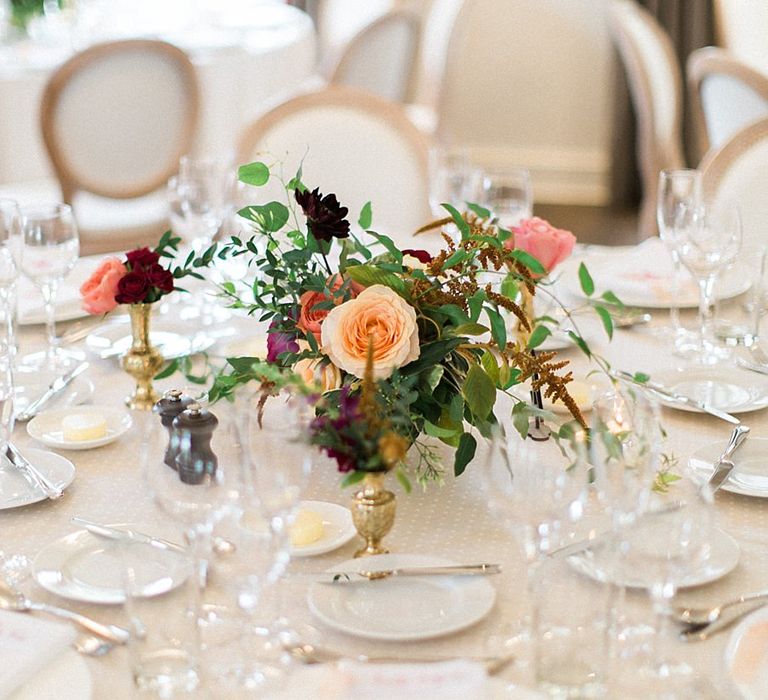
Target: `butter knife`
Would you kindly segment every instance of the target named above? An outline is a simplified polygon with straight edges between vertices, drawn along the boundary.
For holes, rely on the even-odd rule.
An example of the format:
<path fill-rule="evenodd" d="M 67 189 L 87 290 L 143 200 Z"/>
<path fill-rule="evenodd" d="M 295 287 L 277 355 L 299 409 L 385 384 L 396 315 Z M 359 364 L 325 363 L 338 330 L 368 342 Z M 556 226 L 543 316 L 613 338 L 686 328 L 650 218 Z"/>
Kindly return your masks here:
<path fill-rule="evenodd" d="M 77 516 L 75 516 L 70 520 L 77 524 L 83 525 L 88 532 L 97 536 L 117 541 L 133 542 L 145 544 L 163 550 L 176 552 L 181 554 L 185 554 L 189 551 L 182 546 L 173 542 L 130 529 L 117 528 L 93 522 Z"/>
<path fill-rule="evenodd" d="M 727 445 L 715 464 L 714 470 L 707 483 L 707 486 L 713 495 L 727 479 L 734 467 L 734 463 L 729 459 L 736 450 L 746 439 L 750 431 L 748 427 L 744 425 L 738 425 L 734 427 Z"/>
<path fill-rule="evenodd" d="M 676 392 L 658 383 L 651 381 L 640 381 L 636 379 L 634 375 L 629 372 L 621 370 L 613 370 L 612 375 L 616 378 L 631 382 L 640 387 L 643 387 L 662 398 L 671 402 L 685 405 L 703 412 L 735 425 L 740 425 L 740 420 L 734 416 L 728 413 L 706 403 Z"/>
<path fill-rule="evenodd" d="M 54 379 L 46 391 L 29 405 L 26 409 L 16 416 L 16 422 L 24 422 L 28 421 L 36 415 L 45 404 L 64 390 L 71 382 L 75 378 L 88 368 L 89 364 L 87 361 L 79 364 L 74 368 L 68 372 Z"/>
<path fill-rule="evenodd" d="M 297 575 L 302 578 L 307 578 L 315 582 L 324 583 L 346 583 L 370 581 L 375 581 L 395 577 L 448 576 L 488 575 L 502 573 L 500 564 L 481 563 L 481 564 L 436 566 L 418 566 L 387 569 L 367 570 L 328 571 L 302 574 Z"/>
<path fill-rule="evenodd" d="M 63 489 L 58 487 L 27 460 L 12 443 L 8 443 L 6 451 L 6 456 L 13 467 L 21 471 L 33 485 L 43 492 L 48 499 L 53 500 L 60 498 L 63 494 Z"/>

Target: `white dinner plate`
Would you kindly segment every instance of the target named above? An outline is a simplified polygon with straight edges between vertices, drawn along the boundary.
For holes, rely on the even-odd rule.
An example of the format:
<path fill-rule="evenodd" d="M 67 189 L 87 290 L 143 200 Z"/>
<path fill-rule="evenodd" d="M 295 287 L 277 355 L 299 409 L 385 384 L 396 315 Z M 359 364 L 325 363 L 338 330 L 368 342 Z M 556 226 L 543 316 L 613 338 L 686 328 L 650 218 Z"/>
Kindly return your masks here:
<path fill-rule="evenodd" d="M 91 674 L 85 661 L 79 654 L 72 649 L 66 649 L 49 664 L 42 669 L 9 696 L 6 700 L 90 700 L 93 691 Z"/>
<path fill-rule="evenodd" d="M 32 485 L 22 473 L 3 459 L 0 465 L 0 510 L 24 506 L 46 500 L 46 496 L 38 489 Z M 22 455 L 36 468 L 59 488 L 66 488 L 71 484 L 75 476 L 75 468 L 72 462 L 61 456 L 51 452 L 32 448 L 18 448 Z"/>
<path fill-rule="evenodd" d="M 703 402 L 709 406 L 733 414 L 756 411 L 768 407 L 768 379 L 732 368 L 713 368 L 689 368 L 651 374 L 651 380 L 678 394 Z M 696 408 L 658 396 L 659 402 L 668 407 L 690 412 L 701 412 Z"/>
<path fill-rule="evenodd" d="M 565 262 L 559 280 L 563 290 L 575 297 L 584 299 L 578 277 L 577 270 L 580 263 L 584 262 L 594 281 L 597 296 L 610 290 L 627 306 L 655 309 L 669 308 L 673 300 L 671 262 L 662 242 L 650 240 L 632 249 L 620 248 L 614 251 L 595 252 L 584 258 L 573 258 Z M 699 304 L 698 288 L 688 271 L 682 270 L 679 294 L 675 295 L 679 308 L 697 308 Z M 743 276 L 729 276 L 724 277 L 716 292 L 718 298 L 732 298 L 747 291 L 751 282 Z"/>
<path fill-rule="evenodd" d="M 308 545 L 300 546 L 291 546 L 290 554 L 294 557 L 307 557 L 326 553 L 335 550 L 348 542 L 355 536 L 356 532 L 349 509 L 343 506 L 333 503 L 321 501 L 301 501 L 299 509 L 317 513 L 323 521 L 324 533 L 321 539 Z"/>
<path fill-rule="evenodd" d="M 160 319 L 152 319 L 150 337 L 152 343 L 162 354 L 165 361 L 205 351 L 215 343 L 218 338 L 204 330 L 200 330 L 193 327 L 176 324 Z M 132 340 L 129 326 L 125 323 L 116 322 L 99 328 L 89 335 L 85 341 L 88 348 L 103 359 L 120 356 L 130 347 Z"/>
<path fill-rule="evenodd" d="M 104 446 L 116 440 L 128 431 L 132 425 L 132 418 L 127 411 L 108 406 L 87 406 L 75 410 L 68 408 L 44 411 L 32 419 L 27 425 L 27 431 L 30 436 L 49 447 L 67 450 L 85 450 Z M 105 418 L 107 431 L 104 436 L 95 439 L 78 441 L 72 441 L 64 439 L 62 422 L 65 417 L 73 414 L 96 415 Z"/>
<path fill-rule="evenodd" d="M 768 438 L 755 437 L 747 440 L 738 448 L 731 458 L 734 464 L 734 468 L 721 488 L 726 491 L 738 494 L 756 497 L 768 498 Z M 713 473 L 714 465 L 722 452 L 724 446 L 722 442 L 715 442 L 702 447 L 693 453 L 689 459 L 689 463 L 692 468 L 704 481 Z"/>
<path fill-rule="evenodd" d="M 487 615 L 494 605 L 496 593 L 494 588 L 484 576 L 409 576 L 348 583 L 313 583 L 309 590 L 308 599 L 310 610 L 322 622 L 332 628 L 354 636 L 385 641 L 405 641 L 435 638 L 467 628 Z M 327 570 L 331 572 L 357 570 L 385 569 L 416 566 L 455 565 L 455 562 L 432 556 L 400 554 L 387 554 L 346 561 Z"/>
<path fill-rule="evenodd" d="M 594 384 L 590 382 L 578 380 L 574 380 L 566 385 L 566 387 L 582 413 L 586 413 L 591 411 L 595 398 L 600 394 L 600 389 Z M 551 411 L 558 414 L 570 416 L 570 412 L 566 406 L 559 401 L 553 402 L 551 398 L 542 398 L 544 410 Z M 526 401 L 530 401 L 530 382 L 526 382 L 515 386 L 510 390 L 518 398 Z"/>
<path fill-rule="evenodd" d="M 29 404 L 43 394 L 58 375 L 54 372 L 25 370 L 20 368 L 14 374 L 14 409 L 17 414 L 23 412 Z M 47 409 L 61 408 L 75 406 L 88 402 L 93 396 L 95 389 L 94 384 L 86 377 L 81 375 L 74 378 L 64 391 L 53 397 L 46 405 Z"/>
<path fill-rule="evenodd" d="M 121 553 L 122 543 L 93 535 L 86 530 L 79 530 L 50 543 L 39 552 L 33 563 L 34 577 L 43 588 L 62 597 L 77 601 L 102 604 L 122 604 L 125 600 L 122 572 L 127 564 L 124 557 L 131 556 L 143 597 L 152 597 L 161 595 L 181 585 L 189 575 L 189 564 L 186 555 L 174 551 L 159 549 L 150 545 L 133 544 Z M 137 526 L 135 530 L 147 532 L 146 526 Z M 110 526 L 119 528 L 127 526 L 118 524 Z"/>
<path fill-rule="evenodd" d="M 725 661 L 727 674 L 738 689 L 745 700 L 764 700 L 768 686 L 768 608 L 764 607 L 752 613 L 740 622 L 732 632 L 725 649 Z"/>
<path fill-rule="evenodd" d="M 655 558 L 650 543 L 641 556 L 642 562 L 620 568 L 618 572 L 614 571 L 615 555 L 610 546 L 601 546 L 568 557 L 568 562 L 573 569 L 601 583 L 609 583 L 628 588 L 650 589 L 658 583 L 656 571 L 666 568 L 665 553 L 661 553 Z M 734 539 L 722 530 L 714 528 L 711 534 L 709 556 L 695 566 L 672 577 L 672 583 L 679 588 L 699 586 L 719 579 L 731 572 L 737 566 L 740 555 L 740 548 Z"/>

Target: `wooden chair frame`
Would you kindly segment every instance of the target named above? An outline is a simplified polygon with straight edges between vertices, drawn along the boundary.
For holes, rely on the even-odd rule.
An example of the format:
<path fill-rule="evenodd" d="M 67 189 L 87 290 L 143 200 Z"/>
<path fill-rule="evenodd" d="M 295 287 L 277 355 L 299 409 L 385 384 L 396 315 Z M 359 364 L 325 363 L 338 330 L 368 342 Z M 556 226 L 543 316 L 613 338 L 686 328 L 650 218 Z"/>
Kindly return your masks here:
<path fill-rule="evenodd" d="M 640 14 L 656 37 L 670 65 L 677 66 L 677 59 L 671 41 L 666 33 L 650 14 L 629 0 L 612 0 L 609 10 L 609 19 L 612 35 L 622 57 L 629 81 L 638 124 L 637 136 L 638 157 L 641 170 L 644 191 L 640 214 L 640 231 L 646 236 L 654 235 L 656 231 L 656 195 L 658 187 L 658 173 L 664 169 L 683 168 L 685 163 L 682 145 L 682 79 L 678 70 L 672 70 L 674 90 L 674 109 L 672 133 L 668 135 L 668 143 L 662 145 L 658 141 L 655 114 L 652 108 L 653 96 L 651 81 L 634 38 L 624 27 L 623 18 L 626 13 L 633 12 Z"/>
<path fill-rule="evenodd" d="M 699 157 L 703 158 L 711 148 L 706 127 L 706 118 L 701 97 L 702 82 L 708 77 L 716 74 L 724 75 L 737 80 L 752 90 L 768 103 L 768 77 L 739 60 L 726 50 L 715 47 L 706 47 L 693 52 L 689 56 L 686 70 L 691 109 L 694 122 Z"/>
<path fill-rule="evenodd" d="M 43 139 L 57 177 L 61 185 L 63 202 L 71 203 L 74 195 L 78 190 L 109 198 L 126 199 L 139 197 L 150 193 L 162 186 L 177 169 L 179 157 L 190 151 L 198 122 L 200 95 L 196 71 L 188 56 L 180 49 L 166 42 L 151 40 L 138 39 L 97 44 L 67 60 L 51 77 L 43 94 L 40 116 Z M 171 60 L 180 71 L 188 101 L 187 117 L 182 127 L 182 135 L 178 151 L 163 170 L 154 177 L 130 189 L 112 187 L 109 183 L 92 181 L 73 173 L 59 144 L 55 132 L 57 108 L 62 95 L 70 83 L 83 70 L 107 57 L 126 52 L 134 53 L 138 50 L 158 53 Z"/>

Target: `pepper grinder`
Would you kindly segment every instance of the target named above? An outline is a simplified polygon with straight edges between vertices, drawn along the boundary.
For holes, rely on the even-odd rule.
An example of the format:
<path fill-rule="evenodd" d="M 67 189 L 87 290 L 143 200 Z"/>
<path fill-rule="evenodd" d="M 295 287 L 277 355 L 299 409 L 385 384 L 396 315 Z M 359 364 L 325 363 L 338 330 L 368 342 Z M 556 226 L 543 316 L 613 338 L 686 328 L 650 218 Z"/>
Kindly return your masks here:
<path fill-rule="evenodd" d="M 188 484 L 201 484 L 207 475 L 214 476 L 217 469 L 217 458 L 211 448 L 211 439 L 218 424 L 218 420 L 215 415 L 193 402 L 173 420 L 172 426 L 178 437 L 179 445 L 175 460 L 176 465 L 181 481 Z"/>
<path fill-rule="evenodd" d="M 177 470 L 176 461 L 176 457 L 178 453 L 178 435 L 173 428 L 172 424 L 175 418 L 191 404 L 194 402 L 192 398 L 183 394 L 182 390 L 172 389 L 165 392 L 162 398 L 153 406 L 153 411 L 160 415 L 161 422 L 168 432 L 169 440 L 165 453 L 164 460 L 165 464 L 175 470 Z"/>

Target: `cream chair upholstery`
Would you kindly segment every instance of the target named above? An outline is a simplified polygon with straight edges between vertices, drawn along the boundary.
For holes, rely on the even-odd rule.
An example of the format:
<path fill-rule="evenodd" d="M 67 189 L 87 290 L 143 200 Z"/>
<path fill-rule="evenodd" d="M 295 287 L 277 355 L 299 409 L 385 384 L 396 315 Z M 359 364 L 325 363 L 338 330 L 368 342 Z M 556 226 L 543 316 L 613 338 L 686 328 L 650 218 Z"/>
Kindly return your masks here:
<path fill-rule="evenodd" d="M 659 170 L 684 167 L 681 131 L 682 127 L 682 83 L 678 65 L 670 39 L 652 16 L 631 0 L 611 0 L 609 11 L 610 28 L 627 73 L 638 125 L 637 145 L 643 188 L 643 197 L 640 213 L 640 233 L 646 237 L 656 234 L 655 213 Z"/>
<path fill-rule="evenodd" d="M 404 102 L 411 96 L 416 54 L 418 46 L 420 24 L 417 16 L 404 9 L 389 12 L 370 23 L 356 34 L 347 45 L 330 77 L 331 84 L 348 86 L 366 90 L 392 102 Z"/>
<path fill-rule="evenodd" d="M 718 148 L 737 132 L 749 124 L 768 116 L 768 76 L 753 69 L 734 57 L 730 52 L 714 47 L 707 47 L 693 52 L 687 60 L 687 76 L 691 107 L 696 129 L 699 156 L 703 157 L 710 148 Z"/>
<path fill-rule="evenodd" d="M 412 242 L 409 235 L 429 220 L 427 166 L 428 141 L 408 119 L 401 107 L 364 92 L 345 87 L 332 86 L 323 90 L 293 98 L 258 119 L 242 136 L 238 152 L 240 163 L 260 160 L 281 162 L 284 180 L 288 182 L 302 163 L 304 184 L 311 188 L 319 187 L 324 194 L 334 192 L 341 203 L 349 208 L 349 219 L 355 228 L 360 209 L 368 201 L 372 201 L 374 229 L 403 243 Z M 275 180 L 264 188 L 259 188 L 254 196 L 283 200 L 286 194 Z"/>
<path fill-rule="evenodd" d="M 768 196 L 768 117 L 750 125 L 736 134 L 719 149 L 711 151 L 701 164 L 704 194 L 706 199 L 716 205 L 722 202 L 732 202 L 739 206 L 743 227 L 743 245 L 758 244 L 768 244 Z"/>
<path fill-rule="evenodd" d="M 70 59 L 53 74 L 44 92 L 41 109 L 43 138 L 65 201 L 72 204 L 80 228 L 82 251 L 86 254 L 118 250 L 135 245 L 153 243 L 168 226 L 164 190 L 165 181 L 177 170 L 179 157 L 190 151 L 197 122 L 199 95 L 194 67 L 182 50 L 164 42 L 144 40 L 129 40 L 93 46 Z"/>

